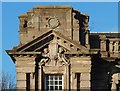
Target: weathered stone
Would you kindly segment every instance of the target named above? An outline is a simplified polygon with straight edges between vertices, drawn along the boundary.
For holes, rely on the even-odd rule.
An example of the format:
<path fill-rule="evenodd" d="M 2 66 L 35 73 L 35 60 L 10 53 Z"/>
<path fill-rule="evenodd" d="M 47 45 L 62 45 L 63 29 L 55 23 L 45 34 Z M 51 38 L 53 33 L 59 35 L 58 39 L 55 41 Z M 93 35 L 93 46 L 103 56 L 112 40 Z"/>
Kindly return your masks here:
<path fill-rule="evenodd" d="M 81 14 L 79 11 L 75 10 L 70 6 L 36 6 L 33 10 L 29 10 L 26 14 L 22 14 L 19 16 L 20 24 L 19 32 L 20 38 L 20 44 L 11 50 L 7 50 L 7 52 L 10 56 L 16 65 L 17 79 L 17 89 L 31 89 L 35 90 L 39 89 L 44 91 L 48 86 L 50 89 L 50 83 L 55 82 L 57 85 L 53 85 L 54 89 L 59 84 L 55 81 L 62 81 L 62 89 L 76 89 L 74 90 L 80 89 L 80 91 L 100 88 L 104 89 L 108 88 L 111 83 L 111 74 L 113 74 L 112 83 L 112 88 L 117 89 L 116 85 L 120 79 L 119 75 L 115 76 L 114 74 L 120 72 L 116 69 L 120 68 L 119 62 L 120 60 L 120 36 L 119 38 L 120 33 L 90 33 L 88 24 L 89 20 L 89 16 L 86 14 Z M 56 76 L 63 76 L 58 80 L 57 80 Z M 107 62 L 108 60 L 111 64 Z M 51 80 L 51 82 L 47 82 Z"/>

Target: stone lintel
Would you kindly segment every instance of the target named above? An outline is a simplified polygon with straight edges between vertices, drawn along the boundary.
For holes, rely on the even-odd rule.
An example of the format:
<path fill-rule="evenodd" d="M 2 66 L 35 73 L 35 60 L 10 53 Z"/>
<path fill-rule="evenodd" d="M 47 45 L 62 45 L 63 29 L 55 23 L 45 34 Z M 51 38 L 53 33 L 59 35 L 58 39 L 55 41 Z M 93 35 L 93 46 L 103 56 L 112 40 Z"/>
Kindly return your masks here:
<path fill-rule="evenodd" d="M 45 66 L 47 67 L 43 67 L 43 70 L 45 74 L 64 74 L 65 68 L 65 66 L 57 66 L 59 67 L 55 66 L 53 70 L 53 66 L 48 67 L 50 66 Z"/>

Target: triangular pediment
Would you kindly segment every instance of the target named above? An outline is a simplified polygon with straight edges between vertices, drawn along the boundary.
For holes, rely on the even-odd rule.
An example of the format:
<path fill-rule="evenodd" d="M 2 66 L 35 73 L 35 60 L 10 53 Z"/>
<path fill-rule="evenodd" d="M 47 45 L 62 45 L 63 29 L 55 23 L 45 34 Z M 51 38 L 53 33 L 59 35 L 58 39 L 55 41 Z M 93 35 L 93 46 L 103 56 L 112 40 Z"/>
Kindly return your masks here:
<path fill-rule="evenodd" d="M 68 51 L 73 52 L 77 51 L 81 52 L 88 53 L 89 51 L 87 48 L 72 40 L 66 37 L 57 31 L 49 30 L 51 31 L 48 31 L 44 33 L 35 39 L 29 42 L 28 43 L 21 46 L 18 46 L 17 49 L 16 47 L 14 51 L 19 52 L 38 52 L 44 47 L 48 45 L 49 45 L 50 41 L 51 43 L 56 37 L 56 44 L 57 42 L 58 46 L 61 46 Z"/>

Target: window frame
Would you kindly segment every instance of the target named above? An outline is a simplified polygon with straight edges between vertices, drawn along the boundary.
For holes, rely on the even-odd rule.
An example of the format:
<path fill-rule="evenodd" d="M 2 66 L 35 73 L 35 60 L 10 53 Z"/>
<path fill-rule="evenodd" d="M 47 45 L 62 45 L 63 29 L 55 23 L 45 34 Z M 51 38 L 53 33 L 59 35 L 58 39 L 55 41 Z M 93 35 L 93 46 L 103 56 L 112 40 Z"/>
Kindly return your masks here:
<path fill-rule="evenodd" d="M 44 81 L 44 88 L 46 91 L 50 91 L 50 89 L 51 91 L 50 86 L 53 86 L 53 89 L 51 90 L 56 90 L 55 87 L 57 86 L 59 91 L 64 89 L 64 78 L 63 74 L 45 74 Z M 47 87 L 47 82 L 46 84 L 47 80 L 49 82 L 48 85 L 48 90 Z M 62 84 L 59 84 L 60 81 L 61 81 L 62 81 Z M 53 84 L 50 84 L 50 82 L 53 82 Z M 61 85 L 62 89 L 59 89 Z M 61 80 L 60 79 L 60 75 L 62 78 Z M 55 84 L 55 80 L 57 83 L 58 84 Z M 48 80 L 46 79 L 47 77 L 48 75 Z M 52 77 L 53 77 L 53 79 L 49 79 Z M 57 79 L 54 78 L 57 77 Z"/>

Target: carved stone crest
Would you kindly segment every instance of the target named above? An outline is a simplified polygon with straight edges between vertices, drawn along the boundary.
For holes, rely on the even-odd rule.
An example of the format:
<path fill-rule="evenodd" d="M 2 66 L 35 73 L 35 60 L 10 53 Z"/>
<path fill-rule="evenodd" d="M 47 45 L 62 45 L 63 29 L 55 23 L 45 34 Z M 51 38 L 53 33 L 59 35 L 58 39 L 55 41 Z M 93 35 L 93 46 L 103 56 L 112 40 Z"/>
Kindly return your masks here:
<path fill-rule="evenodd" d="M 49 27 L 53 29 L 57 28 L 60 24 L 59 20 L 56 18 L 50 18 L 48 21 L 48 23 Z"/>

